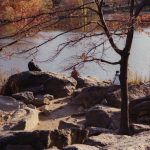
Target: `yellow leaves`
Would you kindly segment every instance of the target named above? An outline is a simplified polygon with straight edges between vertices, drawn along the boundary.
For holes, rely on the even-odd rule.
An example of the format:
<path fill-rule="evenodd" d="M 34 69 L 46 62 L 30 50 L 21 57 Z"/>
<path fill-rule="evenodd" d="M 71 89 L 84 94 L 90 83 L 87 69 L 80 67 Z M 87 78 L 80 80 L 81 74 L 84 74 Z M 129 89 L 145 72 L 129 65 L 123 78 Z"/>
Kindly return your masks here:
<path fill-rule="evenodd" d="M 3 17 L 6 19 L 10 20 L 14 19 L 15 13 L 14 9 L 12 7 L 8 6 L 4 9 L 6 10 L 3 12 Z"/>

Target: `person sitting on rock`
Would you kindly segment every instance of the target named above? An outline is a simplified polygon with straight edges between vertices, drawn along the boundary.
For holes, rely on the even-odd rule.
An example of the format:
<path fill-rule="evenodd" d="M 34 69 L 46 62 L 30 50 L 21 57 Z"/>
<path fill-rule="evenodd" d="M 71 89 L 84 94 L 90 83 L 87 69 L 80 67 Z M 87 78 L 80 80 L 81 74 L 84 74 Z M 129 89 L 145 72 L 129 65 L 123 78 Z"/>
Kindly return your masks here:
<path fill-rule="evenodd" d="M 73 67 L 73 71 L 71 73 L 71 77 L 73 77 L 76 81 L 78 79 L 80 75 L 78 71 L 77 71 L 75 67 Z"/>
<path fill-rule="evenodd" d="M 28 64 L 29 71 L 43 71 L 38 67 L 40 66 L 35 65 L 34 60 L 33 62 L 33 58 Z"/>
<path fill-rule="evenodd" d="M 113 79 L 113 80 L 112 84 L 115 85 L 120 85 L 120 81 L 119 76 L 120 78 L 120 72 L 118 71 L 116 71 L 116 73 Z"/>

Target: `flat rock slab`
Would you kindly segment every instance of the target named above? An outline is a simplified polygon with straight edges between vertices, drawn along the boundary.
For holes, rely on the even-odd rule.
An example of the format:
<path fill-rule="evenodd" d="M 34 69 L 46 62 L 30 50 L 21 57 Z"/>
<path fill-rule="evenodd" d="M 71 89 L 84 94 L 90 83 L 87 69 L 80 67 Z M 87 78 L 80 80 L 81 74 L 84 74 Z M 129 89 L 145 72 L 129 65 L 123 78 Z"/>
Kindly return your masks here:
<path fill-rule="evenodd" d="M 20 105 L 24 105 L 23 104 L 17 101 L 15 101 L 17 100 L 11 97 L 5 96 L 0 96 L 0 110 L 3 111 L 8 111 L 6 112 L 11 111 L 13 111 L 20 108 L 22 106 Z"/>
<path fill-rule="evenodd" d="M 100 150 L 100 148 L 93 146 L 86 145 L 82 144 L 73 144 L 75 145 L 68 146 L 63 149 L 64 150 Z"/>
<path fill-rule="evenodd" d="M 29 131 L 34 129 L 37 125 L 39 121 L 39 117 L 38 116 L 39 112 L 35 109 L 27 108 L 23 109 L 20 109 L 13 114 L 12 117 L 11 123 L 13 123 L 13 124 L 12 128 L 10 125 L 10 129 L 13 130 L 24 130 L 28 131 L 29 129 Z"/>

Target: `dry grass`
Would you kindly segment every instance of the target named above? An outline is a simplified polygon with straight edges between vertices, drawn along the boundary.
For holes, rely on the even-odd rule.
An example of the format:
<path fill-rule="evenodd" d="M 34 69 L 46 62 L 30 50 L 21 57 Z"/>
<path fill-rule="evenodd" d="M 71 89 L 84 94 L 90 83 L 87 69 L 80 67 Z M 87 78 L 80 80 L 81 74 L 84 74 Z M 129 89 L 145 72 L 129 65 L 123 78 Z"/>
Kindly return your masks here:
<path fill-rule="evenodd" d="M 141 76 L 136 73 L 134 73 L 130 71 L 129 70 L 128 79 L 128 83 L 135 84 L 139 84 L 145 82 L 150 81 L 150 75 L 149 77 L 145 77 Z"/>

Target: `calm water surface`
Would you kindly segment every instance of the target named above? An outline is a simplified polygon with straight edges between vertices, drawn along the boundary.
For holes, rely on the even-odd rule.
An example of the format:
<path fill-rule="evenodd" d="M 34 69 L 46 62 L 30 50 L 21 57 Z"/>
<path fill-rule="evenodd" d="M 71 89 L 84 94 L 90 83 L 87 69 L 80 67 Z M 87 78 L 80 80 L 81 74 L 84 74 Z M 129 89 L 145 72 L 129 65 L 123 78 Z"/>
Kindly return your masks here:
<path fill-rule="evenodd" d="M 10 58 L 0 59 L 0 70 L 10 73 L 8 74 L 13 73 L 17 70 L 22 71 L 28 70 L 27 65 L 30 59 L 34 57 L 36 62 L 44 71 L 61 72 L 66 73 L 64 74 L 70 75 L 70 71 L 66 72 L 63 72 L 63 68 L 68 65 L 71 61 L 68 60 L 74 55 L 78 55 L 81 51 L 85 52 L 83 51 L 88 48 L 92 42 L 93 41 L 99 41 L 99 37 L 95 37 L 90 39 L 88 39 L 79 44 L 74 47 L 68 47 L 52 62 L 47 61 L 45 62 L 40 62 L 47 59 L 54 54 L 54 52 L 59 44 L 63 42 L 80 34 L 80 32 L 75 32 L 77 33 L 72 33 L 66 34 L 56 39 L 56 40 L 46 44 L 39 48 L 39 52 L 36 54 L 32 55 L 28 53 L 29 54 L 24 54 L 16 56 Z M 134 36 L 134 39 L 131 53 L 129 61 L 129 70 L 144 78 L 150 78 L 150 37 L 144 33 L 140 33 L 136 32 Z M 112 79 L 114 75 L 115 71 L 119 69 L 119 66 L 114 66 L 106 64 L 104 64 L 100 66 L 94 63 L 88 63 L 80 70 L 80 74 L 83 76 L 93 76 L 95 77 L 103 80 L 108 79 Z M 61 33 L 63 31 L 48 31 L 44 32 L 40 32 L 35 36 L 31 38 L 27 38 L 26 41 L 22 41 L 19 43 L 7 49 L 16 51 L 24 48 L 31 47 L 34 45 L 38 44 L 53 36 Z M 112 52 L 113 51 L 108 50 L 105 55 L 105 59 L 115 61 L 116 59 L 119 60 L 119 56 Z M 124 43 L 122 39 L 120 42 L 119 40 L 119 46 L 122 47 L 123 43 Z M 150 31 L 150 30 L 146 29 L 144 30 L 146 31 Z"/>

